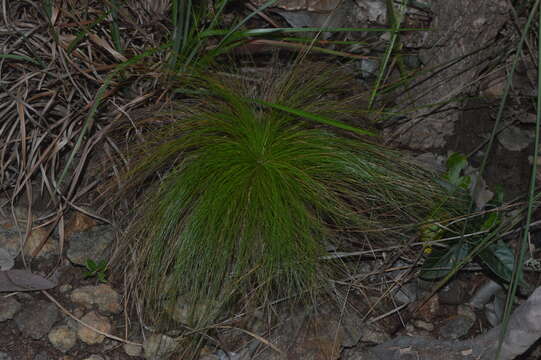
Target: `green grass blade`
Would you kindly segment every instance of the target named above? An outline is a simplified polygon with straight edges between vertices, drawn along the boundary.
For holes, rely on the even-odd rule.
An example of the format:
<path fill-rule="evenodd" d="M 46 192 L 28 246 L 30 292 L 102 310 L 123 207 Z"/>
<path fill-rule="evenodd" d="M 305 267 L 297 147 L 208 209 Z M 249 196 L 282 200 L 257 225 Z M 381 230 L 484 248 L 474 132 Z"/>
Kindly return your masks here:
<path fill-rule="evenodd" d="M 324 27 L 301 27 L 297 28 L 294 27 L 290 28 L 267 28 L 249 29 L 241 31 L 235 31 L 218 29 L 207 30 L 201 33 L 203 37 L 218 36 L 234 36 L 239 38 L 243 37 L 273 35 L 274 34 L 290 33 L 321 32 L 389 32 L 424 31 L 430 30 L 425 28 L 400 28 L 395 29 L 391 28 L 346 28 Z"/>
<path fill-rule="evenodd" d="M 34 59 L 25 55 L 7 54 L 0 54 L 0 58 L 7 59 L 18 60 L 30 62 L 41 67 L 44 67 L 44 65 L 41 61 L 37 60 Z"/>
<path fill-rule="evenodd" d="M 86 38 L 87 35 L 91 30 L 94 26 L 100 23 L 105 20 L 109 13 L 105 13 L 101 15 L 95 20 L 87 26 L 82 26 L 82 28 L 77 34 L 74 40 L 71 41 L 68 46 L 66 52 L 69 54 L 79 45 L 82 40 Z"/>
<path fill-rule="evenodd" d="M 120 32 L 118 24 L 118 10 L 119 4 L 118 0 L 111 0 L 110 7 L 110 12 L 112 19 L 110 26 L 111 35 L 113 42 L 115 50 L 122 54 L 123 51 L 121 41 Z"/>
<path fill-rule="evenodd" d="M 337 121 L 315 114 L 281 105 L 260 100 L 253 99 L 253 102 L 282 111 L 310 120 L 345 130 L 347 130 L 361 135 L 376 136 L 376 134 L 370 131 L 362 129 Z"/>
<path fill-rule="evenodd" d="M 44 0 L 42 4 L 43 4 L 43 8 L 47 19 L 51 19 L 53 7 L 54 0 Z"/>
<path fill-rule="evenodd" d="M 172 0 L 172 12 L 171 12 L 173 27 L 172 44 L 171 51 L 170 66 L 173 70 L 176 66 L 180 53 L 184 51 L 190 35 L 190 24 L 192 13 L 192 4 L 191 0 L 184 1 L 180 0 Z"/>
<path fill-rule="evenodd" d="M 539 142 L 541 126 L 541 91 L 538 87 L 537 94 L 536 125 L 535 128 L 535 140 L 532 165 L 527 207 L 526 222 L 521 234 L 523 235 L 519 246 L 519 252 L 515 262 L 511 281 L 507 295 L 501 330 L 496 359 L 500 357 L 501 348 L 506 334 L 513 306 L 515 302 L 516 292 L 522 276 L 524 260 L 529 241 L 529 231 L 533 214 L 533 205 L 536 194 L 537 160 L 539 156 Z M 531 9 L 530 15 L 527 22 L 524 27 L 513 65 L 512 74 L 514 71 L 514 67 L 521 57 L 523 43 L 528 34 L 533 23 L 534 15 L 537 11 L 538 16 L 538 20 L 537 24 L 541 24 L 541 2 L 537 0 Z M 538 59 L 541 59 L 541 30 L 538 29 L 537 38 L 538 36 Z M 538 84 L 541 84 L 541 62 L 538 60 Z M 507 83 L 506 92 L 510 88 L 511 78 Z"/>
<path fill-rule="evenodd" d="M 394 5 L 392 0 L 386 0 L 388 16 L 388 20 L 391 26 L 391 37 L 379 67 L 378 75 L 376 81 L 373 85 L 373 88 L 369 100 L 368 105 L 368 109 L 372 109 L 380 87 L 382 83 L 387 70 L 387 68 L 394 50 L 396 48 L 399 37 L 399 32 L 401 23 L 402 13 L 398 16 L 395 14 Z"/>
<path fill-rule="evenodd" d="M 263 10 L 271 6 L 277 2 L 277 0 L 269 0 L 252 12 L 244 18 L 229 30 L 222 38 L 219 43 L 217 47 L 219 47 L 229 40 L 229 38 L 241 27 L 249 20 Z"/>

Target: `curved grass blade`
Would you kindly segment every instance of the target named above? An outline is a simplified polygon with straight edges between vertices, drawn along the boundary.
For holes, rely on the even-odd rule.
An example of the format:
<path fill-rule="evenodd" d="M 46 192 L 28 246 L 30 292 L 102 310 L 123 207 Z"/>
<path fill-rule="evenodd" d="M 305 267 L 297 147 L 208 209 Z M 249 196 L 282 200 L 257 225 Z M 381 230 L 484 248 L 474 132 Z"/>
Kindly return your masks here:
<path fill-rule="evenodd" d="M 120 32 L 118 24 L 118 11 L 119 5 L 118 0 L 109 0 L 112 2 L 109 4 L 112 21 L 110 27 L 111 35 L 116 52 L 122 53 L 122 48 L 121 41 Z"/>
<path fill-rule="evenodd" d="M 279 0 L 270 0 L 266 2 L 261 6 L 252 12 L 228 31 L 225 35 L 220 41 L 218 45 L 219 48 L 223 43 L 224 43 L 241 27 L 250 19 L 256 15 L 263 10 L 271 6 L 277 2 Z"/>
<path fill-rule="evenodd" d="M 356 133 L 361 135 L 376 136 L 376 134 L 370 131 L 362 129 L 334 120 L 315 114 L 281 105 L 260 100 L 256 99 L 250 99 L 255 103 L 283 111 L 290 114 L 331 126 Z"/>
<path fill-rule="evenodd" d="M 389 0 L 386 0 L 386 5 L 388 14 L 388 18 L 391 25 L 391 38 L 387 47 L 381 63 L 379 72 L 375 83 L 372 90 L 368 104 L 368 109 L 372 109 L 374 102 L 379 90 L 380 85 L 383 81 L 386 72 L 387 66 L 390 60 L 399 38 L 399 31 L 402 17 L 404 13 L 402 13 L 397 16 L 395 14 L 393 1 Z M 401 8 L 403 8 L 403 4 L 401 1 Z"/>
<path fill-rule="evenodd" d="M 105 13 L 100 16 L 97 19 L 87 26 L 82 26 L 83 29 L 78 32 L 74 40 L 71 41 L 67 48 L 66 52 L 69 54 L 76 48 L 79 44 L 88 34 L 93 27 L 101 22 L 106 19 L 109 14 Z"/>
<path fill-rule="evenodd" d="M 516 292 L 522 276 L 524 260 L 528 243 L 529 230 L 531 223 L 533 212 L 533 204 L 536 197 L 536 187 L 537 159 L 539 155 L 539 144 L 541 125 L 541 91 L 538 86 L 537 97 L 536 122 L 535 131 L 535 141 L 531 174 L 526 219 L 526 223 L 523 230 L 523 235 L 519 247 L 519 253 L 517 257 L 513 271 L 512 278 L 507 296 L 505 310 L 503 315 L 502 324 L 496 359 L 500 357 L 503 342 L 506 335 L 513 305 L 515 301 Z M 533 23 L 534 14 L 538 12 L 538 24 L 541 24 L 541 2 L 537 0 L 531 9 L 530 15 L 527 22 L 524 27 L 519 44 L 517 46 L 517 52 L 514 59 L 512 71 L 510 77 L 513 75 L 516 64 L 521 57 L 524 42 Z M 538 29 L 537 38 L 538 36 L 538 52 L 537 56 L 538 60 L 538 84 L 541 83 L 541 51 L 541 30 Z M 506 95 L 511 85 L 511 78 L 506 85 L 506 91 L 504 95 Z M 501 105 L 500 109 L 504 108 Z"/>
<path fill-rule="evenodd" d="M 189 39 L 191 30 L 190 26 L 192 14 L 192 1 L 190 0 L 186 1 L 174 0 L 172 2 L 172 12 L 171 10 L 173 27 L 172 48 L 170 63 L 171 68 L 174 68 L 177 62 L 179 54 L 186 49 L 186 45 Z"/>
<path fill-rule="evenodd" d="M 25 55 L 5 54 L 0 54 L 0 59 L 2 58 L 16 60 L 27 61 L 39 66 L 44 67 L 44 64 L 41 62 Z"/>
<path fill-rule="evenodd" d="M 290 28 L 262 28 L 231 32 L 230 30 L 220 30 L 222 29 L 208 30 L 204 31 L 201 35 L 205 37 L 226 35 L 238 37 L 259 36 L 280 33 L 295 33 L 299 32 L 303 33 L 308 32 L 395 32 L 418 31 L 425 31 L 430 29 L 422 28 L 399 28 L 395 29 L 391 28 L 350 28 L 318 27 L 294 27 Z"/>

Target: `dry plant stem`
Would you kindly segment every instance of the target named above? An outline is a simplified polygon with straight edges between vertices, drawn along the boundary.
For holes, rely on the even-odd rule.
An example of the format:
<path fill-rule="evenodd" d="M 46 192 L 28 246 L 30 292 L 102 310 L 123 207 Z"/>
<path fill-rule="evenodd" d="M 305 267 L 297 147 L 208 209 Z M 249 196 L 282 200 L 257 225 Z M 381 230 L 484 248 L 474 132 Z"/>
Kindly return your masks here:
<path fill-rule="evenodd" d="M 230 326 L 216 326 L 216 328 L 223 329 L 235 329 L 240 331 L 252 337 L 262 343 L 266 345 L 283 356 L 286 356 L 285 352 L 280 349 L 273 344 L 269 341 L 262 337 L 254 333 L 244 329 Z"/>
<path fill-rule="evenodd" d="M 106 337 L 123 343 L 136 345 L 141 346 L 143 344 L 130 341 L 104 332 L 89 325 L 78 318 L 70 312 L 64 307 L 52 296 L 46 291 L 42 290 L 41 292 L 67 315 L 73 319 L 80 324 L 97 333 L 102 335 Z"/>
<path fill-rule="evenodd" d="M 279 24 L 278 24 L 263 12 L 261 11 L 262 12 L 258 12 L 258 15 L 265 20 L 271 25 L 276 28 L 280 28 Z M 246 7 L 252 11 L 256 11 L 257 10 L 256 7 L 249 2 L 248 1 L 245 5 Z"/>
<path fill-rule="evenodd" d="M 387 317 L 396 313 L 399 313 L 402 309 L 406 308 L 409 304 L 406 303 L 406 304 L 401 305 L 385 313 L 373 318 L 368 320 L 367 323 L 367 324 L 371 324 L 379 321 Z"/>

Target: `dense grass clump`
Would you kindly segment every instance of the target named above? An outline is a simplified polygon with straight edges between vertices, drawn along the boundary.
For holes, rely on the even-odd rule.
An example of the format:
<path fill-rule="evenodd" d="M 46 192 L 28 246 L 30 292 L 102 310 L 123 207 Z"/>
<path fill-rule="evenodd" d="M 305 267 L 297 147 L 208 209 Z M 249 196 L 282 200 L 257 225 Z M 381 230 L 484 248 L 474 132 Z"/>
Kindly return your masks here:
<path fill-rule="evenodd" d="M 332 260 L 321 261 L 321 257 L 346 245 L 341 235 L 372 231 L 371 236 L 383 235 L 390 241 L 401 241 L 394 232 L 374 231 L 380 228 L 414 223 L 423 217 L 442 194 L 432 183 L 428 174 L 400 159 L 395 153 L 361 138 L 306 119 L 332 119 L 339 125 L 360 118 L 360 97 L 343 97 L 351 82 L 338 70 L 304 65 L 302 72 L 290 71 L 253 82 L 236 80 L 232 77 L 196 77 L 189 80 L 191 98 L 179 102 L 177 111 L 164 115 L 160 127 L 147 121 L 144 141 L 127 152 L 132 166 L 125 174 L 127 192 L 144 184 L 152 184 L 140 199 L 137 215 L 129 228 L 121 254 L 129 263 L 132 289 L 143 302 L 146 312 L 155 320 L 180 299 L 192 305 L 189 320 L 192 326 L 207 326 L 225 306 L 235 301 L 253 299 L 260 304 L 280 296 L 303 296 L 324 284 L 331 274 Z M 338 92 L 342 99 L 331 97 Z M 164 174 L 159 181 L 156 172 Z M 267 104 L 279 104 L 280 109 Z"/>

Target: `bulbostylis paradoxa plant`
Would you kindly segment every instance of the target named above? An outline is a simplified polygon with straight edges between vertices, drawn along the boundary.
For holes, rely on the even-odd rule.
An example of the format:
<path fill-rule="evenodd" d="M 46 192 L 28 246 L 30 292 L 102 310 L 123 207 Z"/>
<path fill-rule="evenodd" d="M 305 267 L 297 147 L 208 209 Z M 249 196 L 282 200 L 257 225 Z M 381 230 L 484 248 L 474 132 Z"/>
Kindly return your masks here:
<path fill-rule="evenodd" d="M 326 64 L 303 64 L 288 70 L 274 70 L 272 74 L 259 78 L 240 80 L 238 75 L 197 75 L 183 81 L 179 87 L 186 96 L 178 101 L 174 110 L 140 121 L 144 141 L 129 146 L 125 154 L 130 160 L 121 194 L 139 193 L 143 185 L 146 190 L 137 198 L 138 206 L 117 257 L 117 263 L 127 267 L 130 289 L 142 302 L 147 321 L 165 325 L 177 301 L 192 304 L 187 323 L 196 328 L 207 327 L 234 304 L 250 302 L 262 304 L 284 296 L 306 300 L 338 273 L 333 271 L 338 264 L 323 255 L 353 246 L 346 238 L 369 231 L 369 238 L 396 244 L 404 241 L 416 231 L 415 224 L 425 218 L 433 205 L 451 203 L 448 193 L 432 180 L 431 174 L 407 162 L 397 153 L 375 143 L 373 139 L 324 124 L 328 118 L 335 124 L 357 125 L 363 114 L 363 95 L 351 95 L 352 81 L 348 74 Z"/>

